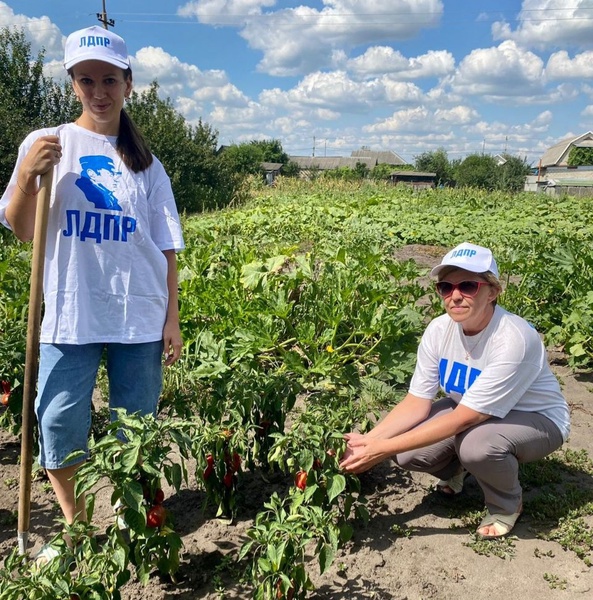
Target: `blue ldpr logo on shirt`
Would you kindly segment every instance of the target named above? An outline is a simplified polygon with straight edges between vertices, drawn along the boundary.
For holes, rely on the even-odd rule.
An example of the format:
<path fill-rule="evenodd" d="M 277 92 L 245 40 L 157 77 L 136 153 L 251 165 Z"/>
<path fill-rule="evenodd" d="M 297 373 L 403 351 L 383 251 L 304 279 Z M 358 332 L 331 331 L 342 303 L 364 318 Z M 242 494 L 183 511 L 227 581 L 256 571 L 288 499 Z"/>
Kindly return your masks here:
<path fill-rule="evenodd" d="M 84 156 L 80 158 L 81 171 L 80 178 L 75 181 L 76 186 L 82 190 L 86 198 L 94 204 L 95 208 L 101 208 L 121 211 L 122 209 L 114 193 L 116 191 L 122 173 L 115 170 L 115 164 L 111 158 L 103 155 L 95 155 L 93 156 Z"/>
<path fill-rule="evenodd" d="M 439 363 L 439 379 L 441 388 L 448 394 L 453 392 L 463 395 L 469 389 L 476 379 L 481 374 L 481 370 L 474 368 L 470 368 L 465 364 L 453 361 L 449 370 L 449 359 L 442 358 Z"/>
<path fill-rule="evenodd" d="M 122 173 L 116 170 L 114 162 L 110 157 L 102 155 L 91 155 L 80 157 L 81 173 L 75 184 L 83 193 L 86 199 L 94 205 L 95 209 L 101 209 L 115 211 L 123 211 L 119 201 L 115 195 Z M 66 229 L 62 232 L 65 237 L 76 236 L 83 242 L 90 238 L 99 244 L 105 240 L 119 241 L 126 242 L 128 238 L 136 229 L 136 219 L 125 216 L 101 213 L 94 211 L 66 210 Z"/>

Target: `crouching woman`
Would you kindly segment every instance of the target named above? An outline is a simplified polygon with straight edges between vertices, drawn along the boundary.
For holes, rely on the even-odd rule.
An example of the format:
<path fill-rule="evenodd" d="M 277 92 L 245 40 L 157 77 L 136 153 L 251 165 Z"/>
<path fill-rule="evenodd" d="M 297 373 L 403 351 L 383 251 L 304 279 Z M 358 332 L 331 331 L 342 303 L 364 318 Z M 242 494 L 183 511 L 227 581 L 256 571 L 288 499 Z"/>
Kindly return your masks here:
<path fill-rule="evenodd" d="M 539 460 L 559 448 L 568 437 L 570 425 L 568 407 L 557 380 L 549 368 L 545 348 L 537 331 L 523 319 L 496 305 L 501 290 L 497 266 L 490 249 L 465 242 L 449 252 L 430 274 L 437 278 L 436 288 L 443 301 L 446 313 L 429 323 L 420 343 L 415 371 L 407 395 L 392 411 L 367 434 L 346 434 L 347 448 L 340 465 L 346 472 L 361 473 L 391 456 L 404 469 L 429 473 L 438 478 L 437 490 L 452 497 L 462 491 L 465 477 L 472 473 L 483 492 L 487 511 L 476 533 L 483 539 L 502 538 L 511 531 L 522 511 L 522 491 L 518 477 L 519 464 Z M 444 396 L 435 401 L 439 389 Z"/>

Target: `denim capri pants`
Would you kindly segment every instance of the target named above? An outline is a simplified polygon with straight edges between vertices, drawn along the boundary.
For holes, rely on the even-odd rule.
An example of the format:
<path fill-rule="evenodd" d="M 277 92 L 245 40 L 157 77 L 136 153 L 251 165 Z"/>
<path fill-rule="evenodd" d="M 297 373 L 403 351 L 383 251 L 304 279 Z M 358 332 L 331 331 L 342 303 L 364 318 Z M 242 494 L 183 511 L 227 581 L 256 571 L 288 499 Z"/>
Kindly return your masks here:
<path fill-rule="evenodd" d="M 39 462 L 42 467 L 50 469 L 59 469 L 83 462 L 88 454 L 88 441 L 91 424 L 91 405 L 98 369 L 105 349 L 107 371 L 109 383 L 109 409 L 124 408 L 130 413 L 155 414 L 162 385 L 162 363 L 163 341 L 159 341 L 138 344 L 96 343 L 79 345 L 61 344 L 41 344 L 37 398 L 35 404 L 35 410 L 39 426 L 39 441 L 40 445 Z M 65 459 L 71 452 L 82 450 L 86 455 L 66 464 Z M 112 409 L 111 415 L 112 421 L 116 416 Z"/>

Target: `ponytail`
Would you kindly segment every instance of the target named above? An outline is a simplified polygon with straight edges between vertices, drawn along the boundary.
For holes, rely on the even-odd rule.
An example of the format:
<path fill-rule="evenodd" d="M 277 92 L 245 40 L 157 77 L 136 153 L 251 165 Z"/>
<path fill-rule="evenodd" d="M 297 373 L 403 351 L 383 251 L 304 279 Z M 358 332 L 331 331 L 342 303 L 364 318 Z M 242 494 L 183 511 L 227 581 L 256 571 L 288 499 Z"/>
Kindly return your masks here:
<path fill-rule="evenodd" d="M 141 172 L 148 168 L 153 162 L 153 156 L 144 137 L 127 112 L 122 108 L 120 115 L 120 128 L 116 143 L 116 148 L 125 165 L 135 173 Z M 132 81 L 132 72 L 130 67 L 124 71 L 124 79 Z"/>
<path fill-rule="evenodd" d="M 135 173 L 143 171 L 149 167 L 153 161 L 153 156 L 143 136 L 131 118 L 123 108 L 120 117 L 120 128 L 116 143 L 116 148 L 118 153 L 122 158 L 125 165 Z"/>

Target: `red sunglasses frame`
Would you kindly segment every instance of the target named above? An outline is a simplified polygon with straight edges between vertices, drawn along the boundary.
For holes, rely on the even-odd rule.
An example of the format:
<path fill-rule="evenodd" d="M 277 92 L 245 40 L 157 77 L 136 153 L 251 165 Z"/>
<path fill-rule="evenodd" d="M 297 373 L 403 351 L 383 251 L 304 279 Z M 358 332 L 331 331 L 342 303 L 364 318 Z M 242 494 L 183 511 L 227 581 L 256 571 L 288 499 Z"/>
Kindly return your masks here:
<path fill-rule="evenodd" d="M 482 286 L 487 285 L 492 285 L 488 282 L 468 280 L 462 281 L 456 284 L 446 281 L 440 281 L 436 283 L 436 288 L 437 292 L 441 297 L 446 298 L 453 294 L 453 292 L 457 289 L 462 296 L 472 298 L 477 296 Z M 461 286 L 468 283 L 475 284 L 477 287 L 475 293 L 469 293 L 462 291 Z M 447 293 L 443 293 L 439 288 L 439 284 L 443 284 L 443 283 L 451 286 L 451 290 Z"/>

